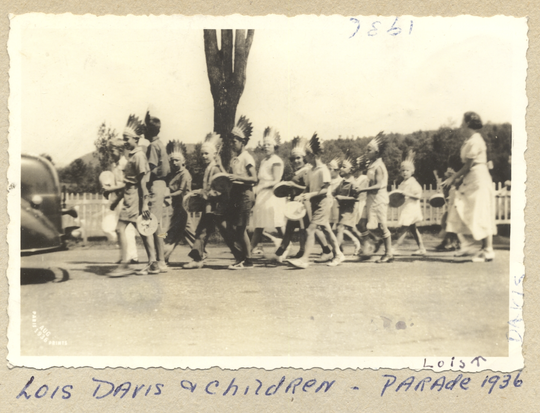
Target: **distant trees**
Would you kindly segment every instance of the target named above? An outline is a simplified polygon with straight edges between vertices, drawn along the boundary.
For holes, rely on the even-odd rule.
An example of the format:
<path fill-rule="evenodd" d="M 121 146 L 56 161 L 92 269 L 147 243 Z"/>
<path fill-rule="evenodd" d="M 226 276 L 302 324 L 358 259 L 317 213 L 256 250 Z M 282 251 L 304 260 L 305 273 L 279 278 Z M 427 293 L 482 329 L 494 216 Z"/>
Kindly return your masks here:
<path fill-rule="evenodd" d="M 112 161 L 110 147 L 110 141 L 118 137 L 116 130 L 107 125 L 105 121 L 98 128 L 97 138 L 94 142 L 96 149 L 94 153 L 95 157 L 99 158 L 100 165 L 102 171 L 111 169 Z"/>
<path fill-rule="evenodd" d="M 415 176 L 421 185 L 436 185 L 434 170 L 442 177 L 447 168 L 451 167 L 456 171 L 461 168 L 460 149 L 464 140 L 460 129 L 444 126 L 434 131 L 418 131 L 408 134 L 387 133 L 388 143 L 383 159 L 389 172 L 389 184 L 398 184 L 401 180 L 399 171 L 401 162 L 411 149 L 416 153 L 415 164 Z M 109 169 L 110 157 L 107 149 L 109 140 L 116 138 L 116 132 L 102 124 L 99 129 L 94 156 L 99 157 L 99 165 L 88 163 L 79 158 L 64 168 L 59 168 L 59 176 L 62 184 L 66 184 L 69 192 L 80 193 L 88 192 L 95 193 L 99 192 L 100 186 L 98 178 L 101 171 Z M 511 171 L 509 159 L 512 141 L 512 128 L 510 124 L 488 124 L 480 131 L 488 147 L 488 159 L 494 163 L 491 173 L 494 182 L 504 182 L 511 179 Z M 323 161 L 328 162 L 335 158 L 342 159 L 348 157 L 355 160 L 364 153 L 371 137 L 325 139 Z M 197 144 L 186 155 L 186 166 L 193 178 L 193 189 L 201 188 L 205 167 L 201 154 L 201 144 Z M 291 149 L 291 140 L 279 143 L 277 153 L 285 162 L 284 180 L 290 179 L 294 173 L 288 161 Z M 265 155 L 261 140 L 254 149 L 249 149 L 257 163 L 257 168 Z"/>
<path fill-rule="evenodd" d="M 82 159 L 78 158 L 66 167 L 58 169 L 59 178 L 62 185 L 65 185 L 67 192 L 74 193 L 96 193 L 100 191 L 99 176 L 101 171 L 99 167 L 95 167 L 91 164 L 85 163 Z"/>

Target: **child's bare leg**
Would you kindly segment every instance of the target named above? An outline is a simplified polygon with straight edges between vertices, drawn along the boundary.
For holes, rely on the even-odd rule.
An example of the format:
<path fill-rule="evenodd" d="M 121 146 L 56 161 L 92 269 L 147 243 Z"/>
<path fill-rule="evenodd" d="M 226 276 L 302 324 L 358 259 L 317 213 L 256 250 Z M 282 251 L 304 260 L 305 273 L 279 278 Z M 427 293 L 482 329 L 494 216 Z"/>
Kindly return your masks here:
<path fill-rule="evenodd" d="M 154 237 L 153 235 L 149 236 L 145 236 L 141 234 L 141 237 L 147 253 L 148 259 L 148 263 L 151 264 L 156 261 L 156 251 L 154 241 Z"/>
<path fill-rule="evenodd" d="M 255 228 L 251 241 L 252 250 L 253 249 L 255 249 L 260 241 L 261 241 L 264 228 Z"/>
<path fill-rule="evenodd" d="M 323 231 L 318 228 L 316 228 L 315 231 L 315 235 L 317 239 L 317 241 L 323 248 L 328 245 L 327 239 Z"/>
<path fill-rule="evenodd" d="M 409 227 L 409 231 L 410 231 L 418 246 L 420 251 L 425 251 L 425 249 L 421 235 L 418 229 L 415 224 L 413 224 Z"/>
<path fill-rule="evenodd" d="M 317 229 L 317 225 L 315 224 L 310 224 L 306 230 L 306 239 L 305 243 L 304 252 L 301 258 L 300 259 L 307 262 L 309 258 L 309 254 L 310 254 L 314 246 L 315 240 L 315 236 Z"/>
<path fill-rule="evenodd" d="M 338 255 L 342 254 L 340 250 L 338 241 L 329 224 L 326 224 L 321 226 L 322 230 L 325 234 L 333 250 L 334 257 L 338 256 Z"/>
<path fill-rule="evenodd" d="M 386 223 L 379 223 L 379 229 L 381 230 L 385 248 L 385 255 L 388 256 L 392 256 L 392 247 L 391 234 L 386 225 Z"/>
<path fill-rule="evenodd" d="M 165 261 L 164 246 L 164 239 L 161 235 L 162 235 L 161 227 L 159 225 L 158 228 L 154 234 L 153 235 L 154 247 L 155 245 L 156 259 L 158 261 L 163 262 Z"/>
<path fill-rule="evenodd" d="M 121 252 L 121 263 L 124 264 L 128 263 L 127 250 L 127 243 L 126 228 L 128 224 L 129 226 L 129 222 L 123 221 L 118 221 L 117 225 L 116 230 L 117 235 L 120 246 Z"/>
<path fill-rule="evenodd" d="M 410 230 L 410 227 L 401 226 L 400 228 L 399 228 L 397 241 L 395 242 L 395 246 L 398 247 L 402 244 L 407 234 L 407 231 Z"/>
<path fill-rule="evenodd" d="M 336 236 L 338 248 L 342 245 L 344 236 L 345 229 L 344 225 L 340 224 L 338 224 L 337 228 L 337 232 Z"/>

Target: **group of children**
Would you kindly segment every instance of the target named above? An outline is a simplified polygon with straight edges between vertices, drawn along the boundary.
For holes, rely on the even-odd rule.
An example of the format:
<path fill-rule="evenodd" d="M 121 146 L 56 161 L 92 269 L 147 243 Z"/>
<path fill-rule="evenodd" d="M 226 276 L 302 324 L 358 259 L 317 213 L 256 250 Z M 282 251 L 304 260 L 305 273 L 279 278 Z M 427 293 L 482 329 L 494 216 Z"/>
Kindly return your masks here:
<path fill-rule="evenodd" d="M 355 254 L 368 258 L 384 244 L 384 253 L 377 263 L 389 263 L 393 261 L 391 234 L 387 227 L 388 193 L 388 173 L 382 158 L 387 140 L 381 132 L 368 145 L 365 155 L 357 159 L 334 160 L 327 165 L 322 161 L 323 146 L 316 133 L 309 139 L 293 138 L 290 161 L 295 174 L 290 183 L 295 189 L 286 199 L 275 196 L 274 188 L 283 181 L 284 162 L 276 153 L 280 135 L 270 127 L 265 130 L 263 137 L 264 157 L 257 173 L 255 159 L 245 148 L 252 134 L 252 125 L 243 115 L 227 137 L 232 143 L 232 156 L 228 169 L 223 166 L 220 154 L 223 138 L 211 132 L 201 145 L 201 154 L 206 166 L 201 189 L 192 191 L 190 172 L 186 169 L 183 145 L 176 140 L 164 145 L 159 138 L 160 120 L 147 112 L 144 123 L 134 116 L 130 116 L 121 141 L 117 140 L 110 142 L 119 155 L 121 143 L 128 154 L 122 172 L 124 178 L 106 189 L 105 196 L 115 197 L 110 209 L 118 208 L 119 216 L 116 230 L 121 249 L 120 265 L 109 275 L 113 277 L 135 273 L 142 275 L 167 271 L 167 262 L 176 244 L 182 240 L 191 247 L 188 255 L 191 260 L 183 268 L 203 268 L 207 255 L 206 246 L 211 235 L 218 230 L 236 261 L 227 268 L 235 270 L 253 267 L 253 256 L 264 254 L 259 244 L 265 235 L 276 245 L 275 259 L 298 268 L 308 268 L 309 258 L 317 241 L 322 246 L 322 254 L 315 262 L 326 262 L 330 266 L 337 266 L 345 260 L 342 247 L 344 236 L 349 236 L 355 244 Z M 406 198 L 399 221 L 401 227 L 398 244 L 402 242 L 407 231 L 411 232 L 418 245 L 417 254 L 426 254 L 416 223 L 422 220 L 420 207 L 421 187 L 413 176 L 414 164 L 411 155 L 401 165 L 403 181 L 399 188 Z M 141 216 L 147 220 L 154 215 L 160 223 L 153 235 L 141 235 L 148 257 L 148 264 L 139 272 L 132 268 L 128 248 L 130 244 L 126 230 Z M 285 219 L 286 202 L 299 201 L 305 206 L 306 214 L 298 219 Z M 296 255 L 288 258 L 295 229 L 300 229 L 300 249 Z M 173 211 L 170 222 L 163 218 L 163 203 L 169 198 Z M 195 208 L 201 213 L 195 229 L 186 209 Z M 253 228 L 253 235 L 250 240 L 247 227 Z M 151 143 L 142 146 L 143 137 Z"/>

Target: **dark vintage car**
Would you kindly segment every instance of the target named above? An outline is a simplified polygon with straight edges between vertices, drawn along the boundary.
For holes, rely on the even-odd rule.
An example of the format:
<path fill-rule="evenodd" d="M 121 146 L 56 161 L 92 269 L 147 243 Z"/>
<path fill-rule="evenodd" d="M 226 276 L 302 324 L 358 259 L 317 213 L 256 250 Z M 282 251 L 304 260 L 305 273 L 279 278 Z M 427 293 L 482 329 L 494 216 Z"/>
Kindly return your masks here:
<path fill-rule="evenodd" d="M 65 236 L 62 224 L 62 215 L 67 214 L 76 217 L 76 211 L 63 208 L 58 176 L 56 170 L 48 160 L 42 157 L 29 155 L 22 155 L 21 164 L 21 255 L 25 255 L 49 252 L 65 249 Z"/>

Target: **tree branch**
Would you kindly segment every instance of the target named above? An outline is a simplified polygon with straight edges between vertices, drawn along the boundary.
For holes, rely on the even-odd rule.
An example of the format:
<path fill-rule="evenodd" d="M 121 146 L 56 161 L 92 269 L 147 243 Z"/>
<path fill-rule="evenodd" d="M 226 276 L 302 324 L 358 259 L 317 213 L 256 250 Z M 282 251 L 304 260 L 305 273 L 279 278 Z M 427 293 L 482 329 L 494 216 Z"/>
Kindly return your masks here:
<path fill-rule="evenodd" d="M 218 90 L 222 82 L 221 69 L 221 64 L 222 60 L 219 51 L 217 43 L 217 35 L 216 30 L 204 29 L 204 44 L 208 76 L 210 84 L 212 95 Z"/>
<path fill-rule="evenodd" d="M 221 30 L 221 50 L 223 74 L 225 82 L 230 81 L 233 70 L 233 32 L 230 28 L 226 30 Z"/>

